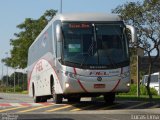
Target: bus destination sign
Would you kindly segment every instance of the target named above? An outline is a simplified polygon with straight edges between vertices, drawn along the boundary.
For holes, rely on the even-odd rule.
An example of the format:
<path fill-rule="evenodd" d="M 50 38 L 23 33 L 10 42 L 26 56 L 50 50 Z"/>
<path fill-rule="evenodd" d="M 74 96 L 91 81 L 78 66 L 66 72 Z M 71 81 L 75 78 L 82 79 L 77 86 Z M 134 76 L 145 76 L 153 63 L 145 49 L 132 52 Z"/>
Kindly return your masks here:
<path fill-rule="evenodd" d="M 83 24 L 85 23 L 80 24 L 76 23 L 78 24 L 74 23 L 76 24 L 69 24 L 69 28 L 78 29 L 79 28 L 83 29 L 84 28 L 89 28 L 91 26 L 88 24 Z"/>

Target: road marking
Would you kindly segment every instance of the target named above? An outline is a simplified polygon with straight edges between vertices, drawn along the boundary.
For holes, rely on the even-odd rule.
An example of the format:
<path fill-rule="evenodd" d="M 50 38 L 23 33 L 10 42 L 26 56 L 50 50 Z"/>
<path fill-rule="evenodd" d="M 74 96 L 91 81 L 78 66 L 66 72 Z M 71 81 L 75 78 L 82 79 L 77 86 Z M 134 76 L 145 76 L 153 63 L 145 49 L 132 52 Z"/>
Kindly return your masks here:
<path fill-rule="evenodd" d="M 157 104 L 155 105 L 154 105 L 148 108 L 151 109 L 155 109 L 159 107 L 159 105 Z"/>
<path fill-rule="evenodd" d="M 20 104 L 18 103 L 10 103 L 11 106 L 20 106 Z"/>
<path fill-rule="evenodd" d="M 118 104 L 116 104 L 112 105 L 100 108 L 96 109 L 99 110 L 103 110 L 112 108 L 117 106 L 121 104 L 116 103 Z"/>
<path fill-rule="evenodd" d="M 130 109 L 135 108 L 141 106 L 142 106 L 148 103 L 149 102 L 143 102 L 136 105 L 134 105 L 124 108 L 126 109 Z"/>
<path fill-rule="evenodd" d="M 44 106 L 36 107 L 34 108 L 21 111 L 17 112 L 20 113 L 28 112 L 36 110 L 43 108 L 45 108 L 53 106 L 54 105 L 48 105 Z"/>
<path fill-rule="evenodd" d="M 11 108 L 0 110 L 0 114 L 2 112 L 5 112 L 18 109 L 22 108 L 26 108 L 28 106 L 20 106 L 22 107 Z"/>
<path fill-rule="evenodd" d="M 2 107 L 6 106 L 4 107 L 11 106 L 9 103 L 1 103 L 0 106 Z"/>
<path fill-rule="evenodd" d="M 14 106 L 18 107 L 23 106 L 40 106 L 49 105 L 53 105 L 55 103 L 0 103 L 0 107 L 3 107 Z"/>
<path fill-rule="evenodd" d="M 73 111 L 71 112 L 77 111 L 84 110 L 92 107 L 96 105 L 91 105 L 89 106 L 84 107 L 80 108 L 76 108 L 69 111 Z"/>
<path fill-rule="evenodd" d="M 44 111 L 46 112 L 52 112 L 64 109 L 71 107 L 73 107 L 73 105 L 69 105 L 61 107 L 60 107 L 49 110 Z"/>

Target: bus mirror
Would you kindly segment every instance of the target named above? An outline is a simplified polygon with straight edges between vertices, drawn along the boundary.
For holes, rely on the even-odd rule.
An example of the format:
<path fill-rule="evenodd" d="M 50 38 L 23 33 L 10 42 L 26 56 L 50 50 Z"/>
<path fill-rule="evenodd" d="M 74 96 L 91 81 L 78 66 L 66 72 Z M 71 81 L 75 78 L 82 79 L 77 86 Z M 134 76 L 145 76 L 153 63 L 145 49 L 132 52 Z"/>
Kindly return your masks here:
<path fill-rule="evenodd" d="M 127 31 L 127 36 L 129 39 L 129 41 L 130 39 L 132 43 L 136 43 L 137 41 L 137 34 L 136 30 L 133 26 L 129 25 L 126 25 Z"/>
<path fill-rule="evenodd" d="M 61 26 L 58 24 L 56 27 L 56 37 L 58 42 L 61 42 L 62 40 L 62 35 Z"/>

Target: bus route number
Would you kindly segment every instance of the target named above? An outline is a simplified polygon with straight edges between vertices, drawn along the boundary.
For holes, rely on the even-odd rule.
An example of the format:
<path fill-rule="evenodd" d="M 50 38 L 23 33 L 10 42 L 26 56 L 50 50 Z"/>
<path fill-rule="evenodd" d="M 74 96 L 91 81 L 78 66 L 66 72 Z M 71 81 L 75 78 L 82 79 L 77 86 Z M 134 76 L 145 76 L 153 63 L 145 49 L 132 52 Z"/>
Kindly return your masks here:
<path fill-rule="evenodd" d="M 42 61 L 41 61 L 37 63 L 36 68 L 36 72 L 39 72 L 43 70 Z"/>

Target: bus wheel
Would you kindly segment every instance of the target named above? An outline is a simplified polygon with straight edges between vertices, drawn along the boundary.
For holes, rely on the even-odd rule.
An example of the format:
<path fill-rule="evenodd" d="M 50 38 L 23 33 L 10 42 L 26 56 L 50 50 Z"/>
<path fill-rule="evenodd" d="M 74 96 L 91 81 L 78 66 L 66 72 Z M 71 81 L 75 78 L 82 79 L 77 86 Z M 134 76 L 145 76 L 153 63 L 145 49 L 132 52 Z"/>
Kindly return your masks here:
<path fill-rule="evenodd" d="M 106 93 L 108 94 L 104 94 L 104 99 L 107 104 L 113 104 L 115 100 L 115 93 Z"/>
<path fill-rule="evenodd" d="M 40 103 L 41 102 L 47 102 L 47 98 L 45 97 L 41 97 Z"/>
<path fill-rule="evenodd" d="M 63 98 L 61 94 L 57 94 L 56 95 L 54 86 L 53 84 L 52 90 L 53 102 L 57 104 L 63 103 L 62 102 L 62 100 Z"/>
<path fill-rule="evenodd" d="M 36 96 L 34 96 L 34 102 L 37 103 L 41 102 L 41 98 Z"/>
<path fill-rule="evenodd" d="M 32 85 L 33 91 L 32 90 L 33 94 L 33 98 L 35 103 L 37 103 L 41 101 L 41 98 L 37 96 L 35 96 L 35 91 L 34 84 Z"/>

